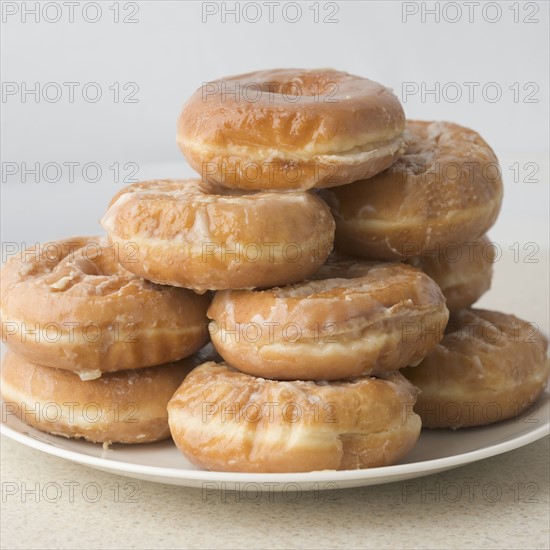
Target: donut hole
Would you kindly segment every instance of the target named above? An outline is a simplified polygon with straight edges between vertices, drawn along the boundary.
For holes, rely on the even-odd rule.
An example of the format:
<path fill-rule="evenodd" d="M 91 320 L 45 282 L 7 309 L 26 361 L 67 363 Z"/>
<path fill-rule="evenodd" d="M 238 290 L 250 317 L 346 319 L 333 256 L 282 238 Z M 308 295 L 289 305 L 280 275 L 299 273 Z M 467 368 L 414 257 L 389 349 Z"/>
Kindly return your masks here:
<path fill-rule="evenodd" d="M 262 93 L 282 95 L 288 97 L 311 97 L 330 96 L 335 95 L 339 88 L 339 79 L 318 73 L 308 74 L 280 80 L 253 83 L 249 83 L 248 86 L 253 86 Z"/>

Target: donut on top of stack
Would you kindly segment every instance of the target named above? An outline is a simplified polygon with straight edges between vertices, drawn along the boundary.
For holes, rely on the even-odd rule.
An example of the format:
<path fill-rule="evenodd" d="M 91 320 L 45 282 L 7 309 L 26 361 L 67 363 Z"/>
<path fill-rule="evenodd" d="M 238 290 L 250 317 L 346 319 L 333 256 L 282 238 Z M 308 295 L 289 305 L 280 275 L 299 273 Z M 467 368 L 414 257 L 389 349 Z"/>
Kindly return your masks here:
<path fill-rule="evenodd" d="M 187 160 L 203 179 L 223 187 L 248 190 L 280 190 L 331 187 L 370 177 L 390 166 L 406 149 L 405 116 L 399 100 L 388 88 L 371 80 L 332 69 L 274 69 L 232 76 L 206 83 L 194 93 L 184 106 L 178 122 L 177 141 Z"/>

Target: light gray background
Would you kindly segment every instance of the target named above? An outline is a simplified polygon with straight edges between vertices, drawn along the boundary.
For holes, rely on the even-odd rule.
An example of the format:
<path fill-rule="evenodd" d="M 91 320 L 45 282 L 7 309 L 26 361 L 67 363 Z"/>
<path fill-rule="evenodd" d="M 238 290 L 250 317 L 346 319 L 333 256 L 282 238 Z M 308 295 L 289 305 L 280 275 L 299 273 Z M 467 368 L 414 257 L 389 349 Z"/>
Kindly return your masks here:
<path fill-rule="evenodd" d="M 465 97 L 455 104 L 429 96 L 424 104 L 419 95 L 409 97 L 404 107 L 409 118 L 449 119 L 477 129 L 500 153 L 507 149 L 546 152 L 548 148 L 548 80 L 549 76 L 548 2 L 528 3 L 538 7 L 538 14 L 529 16 L 533 9 L 520 8 L 520 22 L 514 23 L 513 2 L 498 2 L 502 13 L 498 22 L 490 23 L 485 19 L 496 17 L 496 8 L 483 11 L 481 6 L 472 6 L 474 22 L 470 23 L 465 5 L 458 23 L 446 23 L 457 14 L 451 7 L 441 8 L 439 24 L 427 13 L 422 24 L 422 5 L 432 6 L 435 2 L 339 1 L 338 23 L 314 23 L 313 2 L 301 2 L 302 16 L 295 24 L 286 22 L 296 11 L 274 6 L 274 22 L 269 24 L 265 2 L 250 2 L 261 7 L 263 16 L 258 23 L 247 23 L 256 12 L 241 1 L 241 23 L 228 13 L 223 24 L 222 11 L 203 20 L 204 5 L 200 2 L 154 1 L 140 2 L 135 24 L 113 23 L 114 14 L 109 1 L 101 3 L 103 15 L 97 23 L 86 23 L 75 7 L 75 23 L 67 23 L 67 9 L 59 23 L 35 22 L 32 15 L 22 24 L 22 13 L 4 16 L 7 22 L 2 29 L 2 78 L 14 82 L 99 82 L 106 95 L 96 104 L 57 102 L 22 103 L 13 95 L 3 105 L 3 153 L 7 159 L 132 159 L 145 163 L 179 160 L 174 138 L 176 118 L 185 99 L 203 82 L 226 75 L 273 67 L 333 67 L 368 77 L 388 85 L 401 95 L 403 83 L 455 83 L 480 82 L 472 103 Z M 110 98 L 109 84 L 131 82 L 139 84 L 138 104 L 116 104 Z M 512 91 L 507 88 L 515 83 L 535 82 L 539 87 L 538 104 L 514 103 Z M 482 96 L 482 86 L 495 81 L 502 89 L 502 100 L 492 104 Z M 330 2 L 319 2 L 321 18 L 330 16 Z M 129 2 L 121 2 L 120 14 L 130 16 Z M 57 12 L 52 8 L 44 14 L 52 20 Z M 524 18 L 538 19 L 540 23 L 523 23 Z M 416 8 L 420 11 L 415 15 L 402 16 Z"/>
<path fill-rule="evenodd" d="M 272 23 L 266 2 L 240 2 L 240 23 L 228 12 L 236 3 L 173 1 L 119 2 L 119 23 L 115 23 L 114 1 L 100 2 L 101 16 L 84 2 L 71 13 L 58 1 L 37 15 L 25 12 L 24 3 L 3 2 L 1 55 L 3 84 L 1 145 L 2 175 L 2 241 L 24 242 L 65 237 L 70 233 L 98 233 L 97 221 L 113 193 L 133 176 L 139 178 L 193 175 L 175 144 L 175 123 L 184 100 L 204 82 L 223 76 L 268 67 L 335 67 L 372 78 L 392 87 L 403 100 L 409 118 L 452 120 L 478 130 L 493 146 L 501 161 L 507 191 L 502 214 L 490 237 L 504 245 L 534 243 L 548 248 L 548 103 L 549 47 L 547 2 L 502 2 L 460 4 L 449 2 L 395 2 L 389 1 L 317 2 L 320 22 L 314 23 L 314 2 L 300 2 L 301 16 L 285 1 L 273 6 Z M 54 98 L 56 82 L 63 92 L 58 102 L 21 94 L 24 85 L 30 89 L 37 84 Z M 99 85 L 103 97 L 93 104 L 82 99 L 82 89 L 89 82 Z M 102 177 L 94 183 L 95 171 L 82 172 L 87 163 L 99 164 Z M 130 81 L 139 87 L 132 103 L 120 102 L 136 86 L 123 90 Z M 23 178 L 24 162 L 31 170 L 39 163 L 38 185 L 32 173 Z M 72 104 L 64 82 L 77 82 Z M 421 94 L 422 87 L 433 89 L 437 86 L 442 90 L 439 96 Z M 69 184 L 69 162 L 75 162 L 74 183 Z M 115 103 L 113 85 L 120 89 L 119 103 Z M 498 89 L 502 95 L 498 102 L 489 101 Z M 118 179 L 111 168 L 117 162 L 121 170 Z M 439 4 L 438 19 L 429 11 Z M 403 88 L 419 92 L 403 96 Z M 458 89 L 462 94 L 461 100 L 453 102 Z M 36 3 L 27 1 L 27 12 Z M 123 23 L 124 17 L 138 22 Z"/>

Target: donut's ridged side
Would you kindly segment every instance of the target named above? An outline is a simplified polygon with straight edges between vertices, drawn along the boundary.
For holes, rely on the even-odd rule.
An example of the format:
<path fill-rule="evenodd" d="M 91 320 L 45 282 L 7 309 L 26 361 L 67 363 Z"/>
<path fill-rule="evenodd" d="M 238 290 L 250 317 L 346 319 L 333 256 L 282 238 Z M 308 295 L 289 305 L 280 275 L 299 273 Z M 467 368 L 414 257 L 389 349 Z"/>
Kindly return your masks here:
<path fill-rule="evenodd" d="M 420 431 L 420 419 L 412 411 L 416 390 L 396 372 L 385 379 L 364 378 L 319 386 L 312 382 L 286 382 L 268 381 L 243 374 L 222 364 L 207 363 L 195 369 L 178 390 L 168 405 L 170 429 L 177 446 L 194 464 L 210 470 L 260 472 L 302 472 L 315 470 L 367 468 L 391 464 L 399 460 L 414 446 Z"/>
<path fill-rule="evenodd" d="M 372 178 L 323 192 L 323 197 L 330 206 L 336 221 L 335 247 L 337 251 L 362 258 L 383 260 L 402 259 L 418 256 L 451 244 L 458 244 L 478 239 L 495 223 L 502 203 L 503 187 L 498 160 L 491 148 L 476 132 L 452 123 L 409 121 L 407 128 L 412 135 L 412 140 L 405 154 L 388 169 Z"/>
<path fill-rule="evenodd" d="M 225 360 L 240 370 L 258 376 L 279 379 L 331 380 L 362 375 L 385 373 L 419 361 L 429 353 L 441 339 L 448 319 L 448 313 L 441 291 L 429 277 L 414 268 L 401 264 L 372 265 L 365 276 L 351 280 L 335 279 L 324 281 L 313 281 L 289 287 L 258 292 L 250 291 L 225 291 L 217 293 L 208 311 L 212 342 Z"/>
<path fill-rule="evenodd" d="M 56 435 L 74 438 L 83 438 L 92 442 L 145 443 L 166 439 L 169 435 L 168 419 L 166 408 L 168 402 L 184 378 L 195 365 L 188 360 L 150 368 L 124 371 L 105 375 L 98 380 L 83 381 L 74 373 L 32 363 L 8 351 L 2 362 L 2 397 L 6 411 L 39 430 Z"/>
<path fill-rule="evenodd" d="M 405 151 L 404 135 L 405 117 L 400 101 L 390 89 L 370 80 L 330 69 L 318 70 L 278 69 L 228 77 L 210 83 L 195 92 L 184 106 L 178 122 L 178 144 L 190 163 L 204 179 L 230 188 L 247 189 L 302 189 L 340 185 L 371 176 L 389 166 Z M 288 83 L 299 87 L 301 93 L 288 98 L 283 91 Z M 240 92 L 252 87 L 257 89 L 253 102 Z M 224 94 L 225 87 L 238 90 L 236 94 Z M 265 87 L 269 83 L 274 84 L 275 88 Z"/>
<path fill-rule="evenodd" d="M 9 348 L 31 361 L 47 366 L 77 371 L 84 377 L 96 377 L 104 372 L 157 365 L 189 356 L 202 347 L 207 340 L 206 311 L 210 300 L 208 296 L 200 296 L 188 290 L 156 285 L 138 278 L 115 264 L 112 251 L 102 239 L 97 239 L 104 257 L 90 260 L 82 256 L 78 248 L 73 255 L 51 263 L 27 251 L 25 257 L 13 257 L 2 269 L 1 301 L 2 305 L 2 338 Z"/>
<path fill-rule="evenodd" d="M 127 270 L 156 282 L 203 291 L 230 288 L 246 288 L 267 287 L 292 283 L 310 276 L 322 265 L 332 249 L 334 234 L 334 221 L 326 204 L 312 193 L 263 193 L 238 196 L 218 195 L 211 187 L 197 180 L 175 181 L 146 182 L 128 188 L 115 197 L 102 221 L 111 242 L 122 248 L 134 242 L 136 253 L 132 262 L 120 260 Z"/>
<path fill-rule="evenodd" d="M 197 147 L 187 143 L 180 146 L 191 166 L 206 180 L 230 189 L 255 190 L 274 190 L 278 191 L 318 189 L 336 187 L 372 177 L 393 165 L 405 152 L 407 145 L 406 135 L 401 134 L 388 141 L 364 146 L 337 154 L 319 155 L 306 159 L 296 156 L 280 157 L 275 153 L 269 152 L 269 160 L 264 160 L 257 151 L 246 148 L 239 155 L 231 154 L 222 154 L 209 148 Z"/>

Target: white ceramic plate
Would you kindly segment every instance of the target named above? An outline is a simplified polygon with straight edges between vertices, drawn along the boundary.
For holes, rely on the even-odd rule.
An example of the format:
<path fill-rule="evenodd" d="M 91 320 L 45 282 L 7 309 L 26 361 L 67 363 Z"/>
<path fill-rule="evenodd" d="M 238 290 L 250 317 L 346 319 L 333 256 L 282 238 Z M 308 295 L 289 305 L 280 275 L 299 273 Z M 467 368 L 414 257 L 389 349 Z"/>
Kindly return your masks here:
<path fill-rule="evenodd" d="M 401 463 L 393 466 L 351 471 L 323 471 L 289 474 L 254 474 L 204 471 L 192 465 L 180 454 L 171 440 L 159 443 L 133 446 L 115 445 L 105 450 L 101 445 L 45 434 L 24 424 L 11 415 L 2 420 L 1 431 L 4 435 L 30 447 L 81 464 L 128 477 L 170 484 L 214 490 L 223 488 L 244 491 L 270 490 L 277 491 L 293 489 L 308 490 L 324 490 L 380 484 L 405 480 L 440 472 L 506 452 L 528 444 L 549 434 L 550 430 L 550 394 L 548 388 L 540 400 L 518 418 L 489 426 L 459 430 L 423 430 L 417 446 Z"/>
<path fill-rule="evenodd" d="M 190 464 L 177 450 L 171 441 L 140 446 L 116 445 L 105 451 L 102 446 L 48 435 L 33 429 L 10 417 L 0 425 L 3 434 L 33 448 L 82 464 L 129 477 L 193 487 L 204 487 L 206 483 L 223 484 L 228 488 L 238 483 L 241 490 L 255 491 L 264 484 L 271 490 L 284 490 L 287 484 L 296 484 L 303 489 L 329 489 L 378 484 L 409 479 L 443 471 L 515 449 L 541 438 L 549 433 L 550 397 L 547 390 L 534 408 L 519 418 L 486 427 L 454 431 L 448 430 L 424 431 L 415 449 L 399 465 L 358 471 L 325 471 L 296 474 L 241 474 L 203 471 Z M 491 291 L 482 297 L 477 307 L 513 313 L 548 330 L 548 253 L 545 240 L 540 244 L 535 263 L 518 262 L 512 243 L 533 241 L 533 235 L 545 235 L 546 217 L 537 225 L 539 218 L 531 216 L 526 224 L 524 209 L 517 206 L 521 202 L 513 199 L 525 196 L 526 188 L 509 185 L 507 191 L 513 197 L 505 202 L 501 222 L 491 232 L 491 238 L 501 245 L 502 257 L 494 266 L 495 271 Z M 90 193 L 89 185 L 60 184 L 53 186 L 32 185 L 33 200 L 29 201 L 29 187 L 13 184 L 2 189 L 2 236 L 5 242 L 35 242 L 38 234 L 45 240 L 77 234 L 96 234 L 99 230 L 96 220 L 100 217 L 113 193 L 112 182 L 105 181 Z M 140 180 L 154 178 L 160 174 L 166 177 L 191 176 L 191 170 L 181 163 L 170 165 L 153 165 L 140 167 Z M 532 196 L 531 205 L 547 204 L 546 196 L 541 187 L 535 186 L 528 189 Z M 502 166 L 508 166 L 519 159 L 533 160 L 533 153 L 525 157 L 515 152 L 502 160 Z M 29 215 L 22 221 L 17 204 L 24 204 Z M 522 292 L 510 292 L 518 280 L 522 280 Z M 542 169 L 548 165 L 546 157 L 537 161 Z M 73 207 L 66 209 L 67 199 Z"/>

